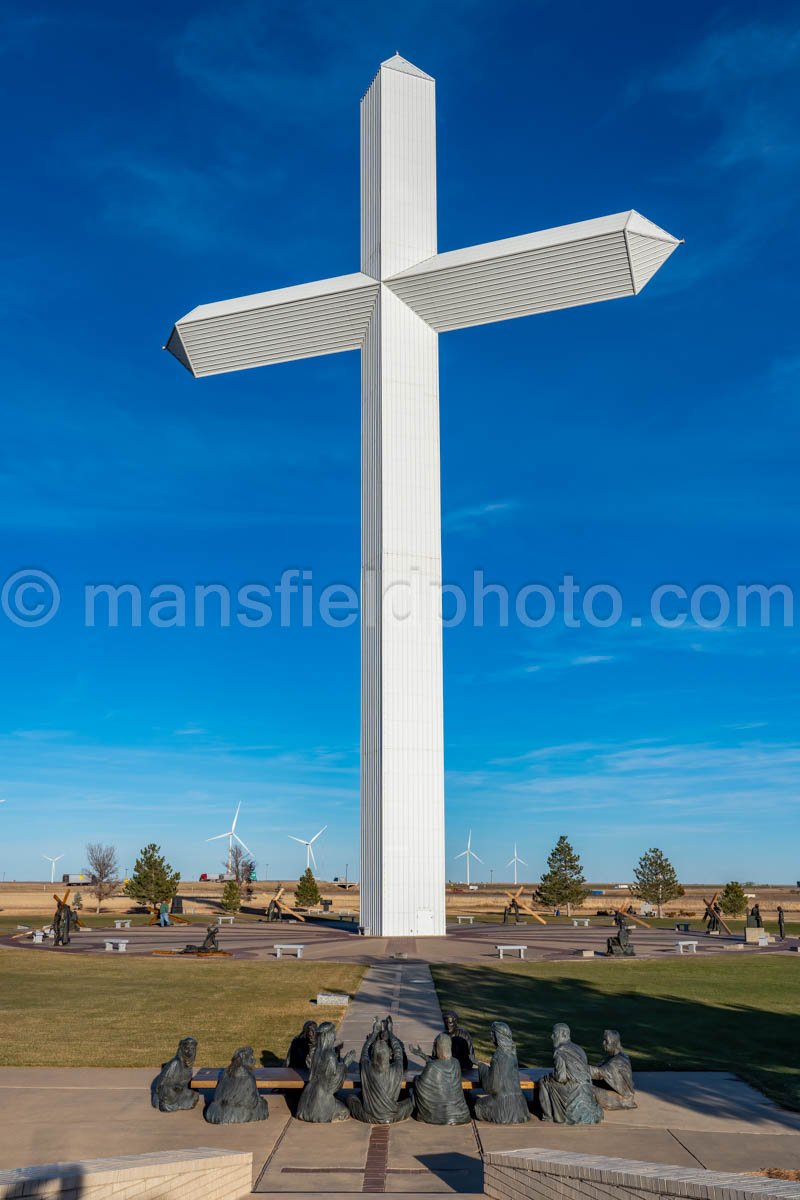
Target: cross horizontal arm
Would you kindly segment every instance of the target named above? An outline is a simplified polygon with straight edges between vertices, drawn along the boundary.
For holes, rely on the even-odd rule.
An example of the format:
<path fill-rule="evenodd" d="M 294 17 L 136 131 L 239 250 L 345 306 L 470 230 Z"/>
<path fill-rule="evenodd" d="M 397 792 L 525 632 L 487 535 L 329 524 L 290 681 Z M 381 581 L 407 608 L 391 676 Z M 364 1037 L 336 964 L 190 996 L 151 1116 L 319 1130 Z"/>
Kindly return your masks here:
<path fill-rule="evenodd" d="M 234 371 L 296 359 L 361 348 L 380 284 L 366 274 L 347 275 L 197 307 L 177 322 L 165 347 L 196 377 Z"/>
<path fill-rule="evenodd" d="M 385 280 L 386 285 L 437 332 L 637 294 L 681 242 L 633 210 L 626 212 L 435 255 Z"/>

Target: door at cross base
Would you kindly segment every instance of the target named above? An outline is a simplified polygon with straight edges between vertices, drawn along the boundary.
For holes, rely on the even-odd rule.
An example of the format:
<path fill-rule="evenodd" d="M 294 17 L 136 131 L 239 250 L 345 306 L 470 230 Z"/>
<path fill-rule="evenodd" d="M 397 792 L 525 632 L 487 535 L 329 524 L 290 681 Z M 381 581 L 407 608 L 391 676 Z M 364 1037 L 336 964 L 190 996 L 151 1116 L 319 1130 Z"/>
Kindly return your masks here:
<path fill-rule="evenodd" d="M 429 908 L 418 908 L 416 915 L 416 936 L 434 936 L 434 912 Z"/>

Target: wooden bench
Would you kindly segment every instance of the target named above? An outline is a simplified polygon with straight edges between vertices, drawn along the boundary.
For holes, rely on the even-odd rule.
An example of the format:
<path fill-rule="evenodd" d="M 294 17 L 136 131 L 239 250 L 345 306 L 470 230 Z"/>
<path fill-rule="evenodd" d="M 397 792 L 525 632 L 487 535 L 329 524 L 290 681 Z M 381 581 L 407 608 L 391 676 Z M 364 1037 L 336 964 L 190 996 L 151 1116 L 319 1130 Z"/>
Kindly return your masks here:
<path fill-rule="evenodd" d="M 114 951 L 122 953 L 127 951 L 128 939 L 116 938 L 105 938 L 105 951 L 108 952 L 115 952 Z"/>
<path fill-rule="evenodd" d="M 279 1067 L 260 1067 L 253 1069 L 259 1091 L 301 1090 L 307 1081 L 307 1075 L 292 1068 Z M 216 1089 L 223 1068 L 198 1068 L 193 1077 L 190 1085 L 193 1090 L 212 1090 Z M 360 1071 L 357 1064 L 352 1064 L 342 1084 L 342 1090 L 349 1090 L 361 1088 Z M 537 1086 L 536 1076 L 537 1072 L 531 1069 L 521 1068 L 519 1072 L 521 1089 L 532 1092 Z M 479 1075 L 477 1069 L 462 1073 L 462 1088 L 466 1091 L 480 1090 Z M 417 1071 L 406 1071 L 404 1086 L 407 1086 L 421 1072 Z"/>
<path fill-rule="evenodd" d="M 506 952 L 518 952 L 518 956 L 522 961 L 525 957 L 525 953 L 528 947 L 524 945 L 510 945 L 504 944 L 502 945 L 496 945 L 499 957 L 502 961 Z"/>
<path fill-rule="evenodd" d="M 221 915 L 217 917 L 216 923 L 220 926 L 226 923 L 231 926 L 233 926 L 235 918 L 233 915 L 223 916 Z"/>
<path fill-rule="evenodd" d="M 124 928 L 129 929 L 131 928 L 131 919 L 118 919 L 114 921 L 115 929 L 119 930 Z"/>
<path fill-rule="evenodd" d="M 588 928 L 590 924 L 589 918 L 573 918 L 572 923 L 573 927 L 577 928 L 582 925 L 584 928 Z"/>
<path fill-rule="evenodd" d="M 698 940 L 678 940 L 676 949 L 678 954 L 682 955 L 686 953 L 697 954 Z"/>
<path fill-rule="evenodd" d="M 296 959 L 301 959 L 303 956 L 304 944 L 275 944 L 274 947 L 276 958 L 281 958 L 284 951 L 294 951 Z"/>
<path fill-rule="evenodd" d="M 457 915 L 456 919 L 459 925 L 466 921 L 468 924 L 473 925 L 474 923 L 474 916 Z"/>

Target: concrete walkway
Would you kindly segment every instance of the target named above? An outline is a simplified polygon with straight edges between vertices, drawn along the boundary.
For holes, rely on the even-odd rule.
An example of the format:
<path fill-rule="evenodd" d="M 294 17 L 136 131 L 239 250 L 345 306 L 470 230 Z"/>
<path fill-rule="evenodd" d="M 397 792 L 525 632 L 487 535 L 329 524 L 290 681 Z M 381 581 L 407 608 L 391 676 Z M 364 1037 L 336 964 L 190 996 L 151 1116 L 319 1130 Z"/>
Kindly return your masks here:
<path fill-rule="evenodd" d="M 442 1015 L 431 973 L 427 964 L 416 962 L 388 962 L 370 967 L 366 973 L 356 996 L 351 1002 L 339 1029 L 339 1041 L 343 1041 L 345 1050 L 352 1048 L 359 1052 L 365 1039 L 371 1031 L 375 1017 L 392 1016 L 395 1033 L 405 1044 L 411 1066 L 422 1065 L 411 1051 L 411 1046 L 418 1045 L 429 1054 L 434 1039 L 442 1030 Z"/>

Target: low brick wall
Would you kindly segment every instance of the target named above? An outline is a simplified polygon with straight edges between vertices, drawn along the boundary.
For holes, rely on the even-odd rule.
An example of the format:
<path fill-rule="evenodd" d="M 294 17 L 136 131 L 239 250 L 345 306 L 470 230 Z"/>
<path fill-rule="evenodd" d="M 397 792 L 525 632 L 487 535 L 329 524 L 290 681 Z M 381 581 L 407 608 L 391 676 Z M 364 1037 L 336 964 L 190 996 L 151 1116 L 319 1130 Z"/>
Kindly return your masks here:
<path fill-rule="evenodd" d="M 488 1152 L 484 1161 L 484 1192 L 494 1200 L 653 1200 L 656 1196 L 668 1200 L 800 1200 L 800 1184 L 742 1174 L 726 1173 L 545 1149 Z"/>
<path fill-rule="evenodd" d="M 171 1151 L 68 1163 L 57 1163 L 13 1169 L 0 1169 L 0 1200 L 24 1197 L 47 1197 L 53 1200 L 112 1200 L 126 1200 L 134 1196 L 139 1200 L 237 1200 L 252 1192 L 252 1153 L 202 1148 Z"/>

